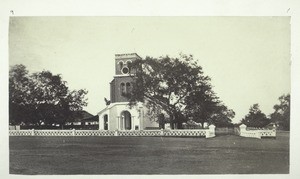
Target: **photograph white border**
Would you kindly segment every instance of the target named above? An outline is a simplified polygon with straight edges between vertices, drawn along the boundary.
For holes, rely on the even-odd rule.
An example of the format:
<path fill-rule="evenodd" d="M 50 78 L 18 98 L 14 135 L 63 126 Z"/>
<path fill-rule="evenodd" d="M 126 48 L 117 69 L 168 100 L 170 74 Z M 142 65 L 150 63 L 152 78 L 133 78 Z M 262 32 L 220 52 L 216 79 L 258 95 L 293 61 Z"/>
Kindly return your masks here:
<path fill-rule="evenodd" d="M 193 0 L 111 0 L 104 1 L 94 0 L 87 1 L 83 0 L 29 0 L 25 1 L 15 0 L 2 0 L 0 4 L 0 90 L 1 94 L 0 99 L 0 117 L 1 121 L 0 138 L 0 159 L 1 157 L 0 172 L 1 178 L 39 178 L 42 176 L 9 175 L 8 119 L 8 35 L 9 17 L 14 16 L 291 16 L 291 78 L 292 82 L 291 91 L 291 112 L 290 155 L 290 174 L 286 175 L 194 175 L 159 175 L 159 177 L 174 178 L 190 177 L 193 178 L 238 178 L 242 177 L 251 178 L 255 177 L 264 178 L 296 178 L 300 176 L 299 163 L 300 163 L 299 130 L 296 126 L 300 126 L 299 113 L 296 112 L 299 107 L 299 77 L 300 57 L 299 53 L 300 27 L 300 19 L 299 14 L 300 8 L 300 3 L 295 0 L 288 1 L 284 0 L 247 0 L 243 1 L 239 0 L 209 0 L 205 1 Z M 74 176 L 68 175 L 55 176 L 59 178 L 80 178 L 84 177 L 93 178 L 141 178 L 156 178 L 158 175 L 89 175 L 87 176 L 79 175 Z M 43 178 L 53 177 L 54 175 L 48 176 L 43 176 Z"/>

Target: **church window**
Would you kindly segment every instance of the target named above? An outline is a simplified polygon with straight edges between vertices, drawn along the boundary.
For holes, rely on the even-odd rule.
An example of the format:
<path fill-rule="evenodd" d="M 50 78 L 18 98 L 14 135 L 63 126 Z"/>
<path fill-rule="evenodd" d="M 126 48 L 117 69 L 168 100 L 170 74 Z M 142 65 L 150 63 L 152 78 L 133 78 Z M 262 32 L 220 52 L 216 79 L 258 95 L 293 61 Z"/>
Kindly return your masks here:
<path fill-rule="evenodd" d="M 124 64 L 122 63 L 124 62 L 120 61 L 119 64 L 120 69 L 122 69 Z"/>
<path fill-rule="evenodd" d="M 124 74 L 128 74 L 129 72 L 129 71 L 128 67 L 123 67 L 122 72 Z"/>
<path fill-rule="evenodd" d="M 104 130 L 108 130 L 108 116 L 106 113 L 103 118 L 104 120 L 103 119 L 104 125 Z"/>
<path fill-rule="evenodd" d="M 127 93 L 131 93 L 131 85 L 128 81 L 126 84 L 126 89 Z"/>
<path fill-rule="evenodd" d="M 126 88 L 124 83 L 121 83 L 120 88 L 121 95 L 125 94 L 126 92 Z"/>
<path fill-rule="evenodd" d="M 132 63 L 132 61 L 131 60 L 127 60 L 126 63 L 128 65 Z"/>
<path fill-rule="evenodd" d="M 129 70 L 130 73 L 131 70 L 131 64 L 132 64 L 131 60 L 127 61 L 126 62 L 127 66 Z"/>

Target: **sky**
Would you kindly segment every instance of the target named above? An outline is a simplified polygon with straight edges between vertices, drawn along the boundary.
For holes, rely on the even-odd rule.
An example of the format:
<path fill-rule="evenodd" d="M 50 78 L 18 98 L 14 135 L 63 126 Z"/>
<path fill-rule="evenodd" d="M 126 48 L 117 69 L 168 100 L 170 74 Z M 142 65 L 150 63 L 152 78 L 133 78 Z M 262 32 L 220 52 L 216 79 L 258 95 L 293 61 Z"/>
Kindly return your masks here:
<path fill-rule="evenodd" d="M 142 57 L 150 56 L 155 57 L 166 55 L 173 57 L 178 57 L 179 53 L 192 54 L 203 68 L 204 73 L 212 78 L 213 89 L 228 108 L 233 109 L 236 114 L 233 122 L 239 122 L 249 111 L 251 105 L 259 103 L 261 109 L 267 116 L 273 112 L 273 106 L 279 102 L 278 97 L 284 94 L 290 93 L 291 80 L 290 75 L 290 17 L 241 17 L 136 17 L 106 17 L 11 17 L 9 27 L 9 65 L 24 64 L 31 73 L 44 70 L 48 70 L 55 74 L 61 74 L 63 79 L 67 81 L 70 89 L 88 89 L 88 106 L 83 108 L 94 115 L 105 107 L 104 97 L 109 98 L 109 84 L 113 78 L 114 72 L 114 55 L 121 53 L 136 53 Z"/>

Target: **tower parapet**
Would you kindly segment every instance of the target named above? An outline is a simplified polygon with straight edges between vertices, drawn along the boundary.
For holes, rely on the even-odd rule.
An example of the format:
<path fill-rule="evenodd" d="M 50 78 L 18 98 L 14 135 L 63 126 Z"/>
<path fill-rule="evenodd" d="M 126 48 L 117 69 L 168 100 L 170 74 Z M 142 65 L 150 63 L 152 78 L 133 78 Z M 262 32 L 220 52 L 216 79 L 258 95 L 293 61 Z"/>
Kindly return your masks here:
<path fill-rule="evenodd" d="M 115 54 L 115 75 L 129 75 L 129 74 L 131 71 L 129 64 L 138 59 L 141 59 L 141 57 L 135 53 L 128 53 L 126 54 Z"/>

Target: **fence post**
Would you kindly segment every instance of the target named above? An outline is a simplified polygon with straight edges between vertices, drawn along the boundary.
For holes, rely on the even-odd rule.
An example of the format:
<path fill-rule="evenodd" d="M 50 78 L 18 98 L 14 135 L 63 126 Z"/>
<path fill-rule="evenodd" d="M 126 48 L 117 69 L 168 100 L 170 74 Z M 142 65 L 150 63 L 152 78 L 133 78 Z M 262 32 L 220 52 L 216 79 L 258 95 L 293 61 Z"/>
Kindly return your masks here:
<path fill-rule="evenodd" d="M 256 131 L 256 138 L 261 139 L 261 132 L 260 131 Z"/>
<path fill-rule="evenodd" d="M 33 137 L 35 134 L 35 129 L 32 129 L 31 134 Z"/>
<path fill-rule="evenodd" d="M 76 132 L 74 128 L 73 127 L 72 134 L 74 137 L 76 134 Z"/>
<path fill-rule="evenodd" d="M 239 126 L 240 130 L 240 136 L 244 136 L 244 132 L 246 131 L 247 126 L 244 124 L 243 124 Z"/>
<path fill-rule="evenodd" d="M 114 136 L 118 136 L 118 130 L 115 130 Z"/>
<path fill-rule="evenodd" d="M 206 138 L 215 137 L 215 125 L 211 124 L 213 125 L 210 125 L 208 130 L 206 132 Z"/>
<path fill-rule="evenodd" d="M 164 136 L 164 132 L 162 128 L 160 131 L 160 135 L 163 136 Z"/>

